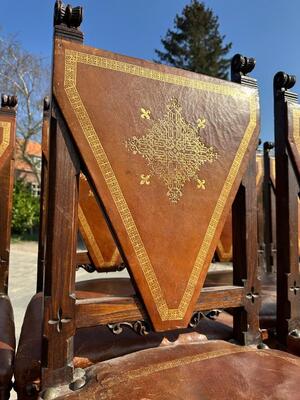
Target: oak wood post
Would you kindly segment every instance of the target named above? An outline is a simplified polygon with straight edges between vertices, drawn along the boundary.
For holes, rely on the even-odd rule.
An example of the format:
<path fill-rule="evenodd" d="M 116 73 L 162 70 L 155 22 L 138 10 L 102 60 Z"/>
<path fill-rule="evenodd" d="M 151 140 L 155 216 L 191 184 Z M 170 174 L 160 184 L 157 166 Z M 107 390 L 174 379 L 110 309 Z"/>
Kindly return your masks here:
<path fill-rule="evenodd" d="M 257 344 L 261 342 L 259 326 L 260 290 L 260 283 L 257 277 L 258 260 L 257 245 L 257 203 L 256 180 L 256 155 L 251 153 L 247 170 L 244 176 L 232 207 L 233 235 L 233 285 L 244 286 L 244 307 L 238 308 L 233 310 L 234 320 L 234 335 L 235 339 L 244 344 Z M 231 80 L 246 86 L 257 88 L 257 84 L 255 79 L 247 77 L 246 74 L 252 71 L 255 65 L 255 60 L 238 54 L 232 58 L 231 71 Z"/>
<path fill-rule="evenodd" d="M 75 283 L 76 255 L 78 224 L 78 198 L 80 163 L 73 145 L 68 129 L 52 93 L 49 145 L 48 198 L 45 261 L 44 297 L 42 361 L 42 390 L 55 386 L 72 382 L 73 377 L 73 339 L 75 332 Z M 82 42 L 84 34 L 78 29 L 82 20 L 82 7 L 65 6 L 60 0 L 56 0 L 54 18 L 54 39 L 57 37 Z"/>
<path fill-rule="evenodd" d="M 78 177 L 80 169 L 72 144 L 69 139 L 67 129 L 57 107 L 54 98 L 52 101 L 49 146 L 50 153 L 49 162 L 49 180 L 47 228 L 45 259 L 44 306 L 42 367 L 42 384 L 44 388 L 72 381 L 73 365 L 73 336 L 75 332 L 75 279 L 76 257 L 77 231 L 78 187 Z"/>
<path fill-rule="evenodd" d="M 297 332 L 300 328 L 300 297 L 299 290 L 296 290 L 300 285 L 298 243 L 298 202 L 299 184 L 288 146 L 288 108 L 290 104 L 297 103 L 297 95 L 288 90 L 294 86 L 296 80 L 294 76 L 279 72 L 274 76 L 274 105 L 275 127 L 275 149 L 276 171 L 276 220 L 277 226 L 276 230 L 277 238 L 277 338 L 283 345 L 287 345 L 288 335 Z"/>

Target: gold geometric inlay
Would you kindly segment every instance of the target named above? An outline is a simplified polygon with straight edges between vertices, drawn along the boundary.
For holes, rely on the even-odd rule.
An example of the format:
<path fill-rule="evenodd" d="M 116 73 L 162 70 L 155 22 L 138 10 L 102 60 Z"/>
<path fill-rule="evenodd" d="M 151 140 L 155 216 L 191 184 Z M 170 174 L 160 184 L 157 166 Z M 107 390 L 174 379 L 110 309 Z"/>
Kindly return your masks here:
<path fill-rule="evenodd" d="M 199 136 L 198 129 L 184 119 L 182 112 L 182 108 L 177 99 L 173 99 L 166 105 L 166 112 L 162 118 L 154 122 L 145 135 L 138 137 L 134 136 L 126 141 L 126 147 L 135 154 L 140 154 L 146 161 L 151 171 L 151 174 L 158 176 L 165 184 L 168 188 L 167 195 L 172 203 L 177 203 L 183 195 L 183 189 L 186 183 L 192 180 L 196 181 L 198 187 L 205 189 L 205 181 L 199 179 L 197 175 L 201 166 L 207 162 L 212 163 L 217 157 L 217 152 L 211 147 L 207 147 L 201 140 Z"/>
<path fill-rule="evenodd" d="M 3 136 L 2 141 L 0 145 L 0 156 L 1 158 L 3 154 L 9 145 L 10 141 L 10 137 L 11 123 L 9 122 L 0 121 L 0 128 L 3 128 Z"/>
<path fill-rule="evenodd" d="M 69 49 L 65 49 L 65 66 L 64 89 L 74 113 L 81 128 L 100 171 L 104 178 L 123 223 L 141 269 L 143 273 L 160 317 L 162 321 L 173 320 L 183 320 L 195 292 L 195 288 L 205 262 L 220 219 L 222 215 L 228 198 L 238 174 L 243 159 L 248 149 L 257 125 L 257 90 L 251 93 L 240 86 L 223 83 L 217 83 L 184 77 L 176 74 L 166 73 L 126 62 L 120 61 Z M 135 76 L 155 82 L 162 82 L 180 87 L 191 88 L 200 92 L 214 93 L 218 95 L 231 97 L 237 101 L 246 100 L 248 104 L 249 120 L 235 157 L 225 180 L 219 197 L 211 217 L 208 227 L 198 251 L 197 257 L 183 295 L 178 306 L 174 308 L 170 308 L 167 303 L 158 279 L 121 188 L 116 176 L 87 110 L 77 89 L 77 64 L 89 65 L 100 69 L 113 71 L 124 74 Z"/>

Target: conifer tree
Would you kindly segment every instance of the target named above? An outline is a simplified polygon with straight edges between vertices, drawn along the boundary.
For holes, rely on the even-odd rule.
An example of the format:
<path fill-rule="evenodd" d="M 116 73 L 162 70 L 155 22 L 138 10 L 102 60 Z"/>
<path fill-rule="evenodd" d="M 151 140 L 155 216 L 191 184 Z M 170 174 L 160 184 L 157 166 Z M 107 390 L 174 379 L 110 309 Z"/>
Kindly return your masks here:
<path fill-rule="evenodd" d="M 164 50 L 155 50 L 158 57 L 157 62 L 163 63 L 180 68 L 221 78 L 227 78 L 230 61 L 226 56 L 233 43 L 223 44 L 225 36 L 220 35 L 218 17 L 214 15 L 211 9 L 206 7 L 204 3 L 197 0 L 192 0 L 191 3 L 184 8 L 181 15 L 176 15 L 174 22 L 174 30 L 168 29 L 165 37 L 161 40 Z"/>

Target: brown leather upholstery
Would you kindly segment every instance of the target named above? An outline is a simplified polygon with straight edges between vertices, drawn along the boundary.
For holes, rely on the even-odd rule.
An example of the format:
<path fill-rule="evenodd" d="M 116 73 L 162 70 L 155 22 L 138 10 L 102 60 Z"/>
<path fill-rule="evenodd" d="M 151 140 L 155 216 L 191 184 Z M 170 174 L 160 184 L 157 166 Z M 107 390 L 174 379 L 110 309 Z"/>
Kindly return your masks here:
<path fill-rule="evenodd" d="M 146 350 L 97 364 L 87 370 L 88 384 L 80 390 L 71 393 L 68 389 L 57 399 L 122 400 L 126 399 L 135 400 L 247 400 L 270 399 L 275 400 L 300 399 L 299 388 L 300 360 L 283 352 L 272 350 L 257 350 L 253 348 L 236 346 L 222 341 L 209 341 L 191 344 L 176 344 L 172 346 Z"/>
<path fill-rule="evenodd" d="M 7 395 L 8 399 L 8 393 L 4 393 L 5 389 L 4 388 L 10 387 L 10 384 L 13 373 L 13 369 L 15 348 L 15 331 L 13 314 L 13 310 L 8 296 L 4 295 L 0 295 L 0 399 L 2 399 L 1 395 L 2 396 Z"/>
<path fill-rule="evenodd" d="M 206 319 L 201 321 L 195 330 L 190 328 L 185 330 L 171 331 L 165 335 L 153 332 L 146 336 L 140 336 L 128 327 L 124 327 L 123 333 L 119 335 L 112 334 L 108 327 L 104 326 L 77 329 L 74 344 L 74 363 L 75 367 L 85 368 L 100 361 L 107 360 L 140 350 L 160 346 L 169 345 L 177 340 L 181 342 L 193 342 L 205 339 L 222 339 L 227 340 L 232 338 L 231 316 L 221 314 L 217 322 Z M 33 385 L 39 385 L 40 377 L 41 353 L 42 318 L 42 294 L 40 293 L 33 297 L 28 306 L 25 316 L 16 356 L 15 369 L 15 385 L 19 399 L 33 399 L 38 397 Z M 99 279 L 77 282 L 76 298 L 89 298 L 113 296 L 116 292 L 121 297 L 129 296 L 135 293 L 130 280 L 125 278 L 114 278 L 110 279 Z"/>

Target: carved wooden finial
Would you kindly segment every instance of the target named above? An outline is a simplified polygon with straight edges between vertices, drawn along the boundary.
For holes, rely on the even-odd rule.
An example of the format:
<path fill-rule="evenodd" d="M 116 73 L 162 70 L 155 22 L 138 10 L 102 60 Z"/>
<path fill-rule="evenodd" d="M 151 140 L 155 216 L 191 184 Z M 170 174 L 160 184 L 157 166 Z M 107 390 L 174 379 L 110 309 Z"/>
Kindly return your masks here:
<path fill-rule="evenodd" d="M 257 84 L 256 80 L 251 77 L 248 77 L 247 74 L 251 72 L 254 68 L 256 64 L 256 62 L 254 58 L 242 56 L 241 54 L 237 54 L 232 58 L 231 65 L 231 80 L 234 82 L 246 85 L 252 87 L 257 88 Z"/>
<path fill-rule="evenodd" d="M 77 7 L 72 7 L 69 3 L 67 6 L 60 0 L 56 0 L 54 12 L 54 24 L 55 26 L 60 25 L 65 25 L 69 28 L 73 28 L 78 29 L 80 26 L 82 22 L 83 16 L 83 8 L 79 6 Z"/>
<path fill-rule="evenodd" d="M 295 85 L 296 81 L 296 76 L 294 75 L 290 75 L 282 71 L 279 72 L 274 75 L 274 88 L 278 91 L 284 92 L 285 91 L 290 89 Z"/>
<path fill-rule="evenodd" d="M 269 151 L 273 149 L 275 146 L 274 142 L 266 141 L 265 143 L 264 141 L 263 147 L 265 151 Z"/>
<path fill-rule="evenodd" d="M 48 112 L 50 108 L 50 99 L 47 95 L 44 99 L 43 106 L 43 110 L 44 112 Z"/>
<path fill-rule="evenodd" d="M 17 107 L 18 101 L 18 100 L 17 96 L 11 96 L 3 94 L 2 93 L 1 100 L 1 108 L 3 108 L 13 110 Z"/>
<path fill-rule="evenodd" d="M 256 60 L 254 59 L 255 58 L 242 56 L 241 54 L 236 54 L 232 59 L 231 66 L 232 72 L 236 74 L 242 75 L 246 75 L 251 72 L 254 68 L 256 64 Z"/>

